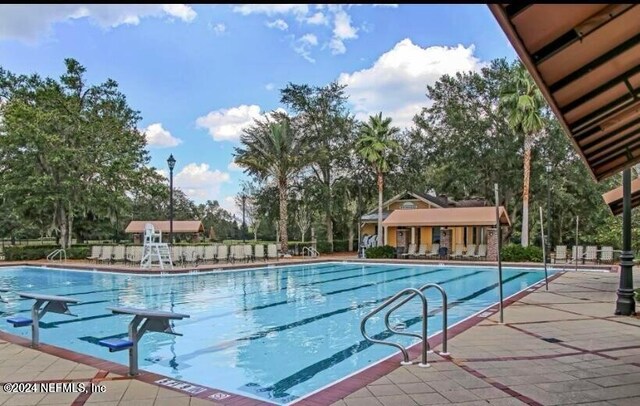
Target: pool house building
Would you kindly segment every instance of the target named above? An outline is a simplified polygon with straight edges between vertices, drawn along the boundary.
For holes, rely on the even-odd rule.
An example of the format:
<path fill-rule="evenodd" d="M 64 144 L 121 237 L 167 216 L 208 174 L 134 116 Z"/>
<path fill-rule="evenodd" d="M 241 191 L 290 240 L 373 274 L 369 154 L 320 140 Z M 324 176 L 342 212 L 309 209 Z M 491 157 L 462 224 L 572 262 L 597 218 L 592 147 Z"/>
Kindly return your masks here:
<path fill-rule="evenodd" d="M 406 253 L 411 243 L 417 247 L 424 246 L 430 251 L 433 244 L 448 248 L 449 254 L 457 246 L 472 246 L 487 245 L 487 260 L 497 260 L 496 208 L 483 198 L 454 201 L 443 195 L 438 196 L 406 191 L 395 196 L 383 203 L 382 237 L 384 244 L 395 247 L 398 254 Z M 378 211 L 377 207 L 361 217 L 361 236 L 376 235 L 378 230 Z M 502 226 L 510 226 L 510 221 L 504 206 L 499 206 L 500 222 Z"/>

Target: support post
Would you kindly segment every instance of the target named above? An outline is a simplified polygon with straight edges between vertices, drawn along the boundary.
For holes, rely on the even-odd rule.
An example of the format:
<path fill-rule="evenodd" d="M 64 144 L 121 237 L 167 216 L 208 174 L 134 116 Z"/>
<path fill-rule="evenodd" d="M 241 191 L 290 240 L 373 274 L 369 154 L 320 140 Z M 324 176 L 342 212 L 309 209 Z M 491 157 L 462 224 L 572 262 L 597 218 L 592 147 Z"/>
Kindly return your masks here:
<path fill-rule="evenodd" d="M 633 285 L 633 274 L 634 256 L 631 244 L 631 172 L 629 167 L 623 171 L 623 236 L 622 251 L 620 257 L 620 272 L 619 287 L 617 291 L 617 297 L 615 315 L 635 315 L 635 305 Z"/>
<path fill-rule="evenodd" d="M 574 259 L 575 263 L 574 265 L 575 267 L 575 271 L 577 271 L 578 267 L 579 251 L 578 246 L 579 248 L 579 216 L 576 216 L 576 223 L 575 244 L 575 255 Z"/>
<path fill-rule="evenodd" d="M 542 207 L 540 206 L 539 210 L 540 214 L 541 236 L 541 243 L 543 251 L 543 259 L 545 275 L 545 290 L 549 291 L 548 290 L 548 281 L 547 258 L 547 251 L 546 246 L 547 248 L 544 230 L 543 213 Z"/>
<path fill-rule="evenodd" d="M 129 349 L 129 375 L 133 376 L 137 375 L 139 370 L 138 363 L 138 341 L 140 337 L 138 335 L 138 327 L 142 320 L 142 317 L 138 316 L 135 316 L 129 325 L 128 329 L 128 333 L 129 339 L 132 343 L 132 345 Z"/>
<path fill-rule="evenodd" d="M 502 238 L 501 233 L 501 226 L 499 208 L 499 192 L 498 185 L 496 182 L 494 185 L 495 193 L 496 215 L 497 241 L 497 251 L 499 283 L 499 315 L 500 323 L 503 324 L 504 322 L 503 309 L 503 280 L 502 276 L 501 253 Z"/>

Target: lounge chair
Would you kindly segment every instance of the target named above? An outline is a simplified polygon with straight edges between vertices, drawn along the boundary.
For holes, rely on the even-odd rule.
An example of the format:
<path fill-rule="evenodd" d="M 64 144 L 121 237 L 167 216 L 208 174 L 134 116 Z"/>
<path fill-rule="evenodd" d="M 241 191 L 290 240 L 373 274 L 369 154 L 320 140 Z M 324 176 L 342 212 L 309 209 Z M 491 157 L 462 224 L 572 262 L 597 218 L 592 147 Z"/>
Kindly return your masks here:
<path fill-rule="evenodd" d="M 258 244 L 254 246 L 255 248 L 255 252 L 254 259 L 261 259 L 266 261 L 267 258 L 266 257 L 263 244 Z"/>
<path fill-rule="evenodd" d="M 401 257 L 406 258 L 410 256 L 412 256 L 416 254 L 416 245 L 414 244 L 410 244 L 408 248 L 407 252 L 400 254 Z"/>
<path fill-rule="evenodd" d="M 226 244 L 222 244 L 217 247 L 217 251 L 216 262 L 218 262 L 222 260 L 229 262 L 228 248 L 229 248 Z"/>
<path fill-rule="evenodd" d="M 198 260 L 197 254 L 196 251 L 195 246 L 185 246 L 187 247 L 183 247 L 182 253 L 183 259 L 184 262 L 188 264 L 196 264 Z"/>
<path fill-rule="evenodd" d="M 270 259 L 275 258 L 277 261 L 279 257 L 278 258 L 277 245 L 275 244 L 268 244 L 267 249 L 267 258 Z"/>
<path fill-rule="evenodd" d="M 476 245 L 474 244 L 469 244 L 467 247 L 465 254 L 461 255 L 461 258 L 464 259 L 470 259 L 474 257 L 476 249 Z"/>
<path fill-rule="evenodd" d="M 195 263 L 200 263 L 204 262 L 205 248 L 205 246 L 201 245 L 199 245 L 194 247 L 194 251 L 196 259 Z"/>
<path fill-rule="evenodd" d="M 471 258 L 476 259 L 486 260 L 487 254 L 487 245 L 485 244 L 481 244 L 479 245 L 478 246 L 477 252 L 476 254 L 471 256 Z"/>
<path fill-rule="evenodd" d="M 142 257 L 142 246 L 130 246 L 127 250 L 125 259 L 125 263 L 127 263 L 133 266 L 137 263 L 139 265 L 141 261 Z"/>
<path fill-rule="evenodd" d="M 420 245 L 419 249 L 415 255 L 418 258 L 426 257 L 427 253 L 427 246 L 425 245 Z"/>
<path fill-rule="evenodd" d="M 597 262 L 597 246 L 587 246 L 583 257 L 583 261 Z"/>
<path fill-rule="evenodd" d="M 103 246 L 101 255 L 98 259 L 98 261 L 103 262 L 111 263 L 112 260 L 113 246 Z"/>
<path fill-rule="evenodd" d="M 121 262 L 124 263 L 125 261 L 125 246 L 123 245 L 118 245 L 114 247 L 113 246 L 112 258 L 112 262 L 115 263 Z"/>
<path fill-rule="evenodd" d="M 609 246 L 603 246 L 600 253 L 600 257 L 599 262 L 604 263 L 613 263 L 613 247 Z"/>
<path fill-rule="evenodd" d="M 93 261 L 97 262 L 98 260 L 101 256 L 102 247 L 97 245 L 93 245 L 91 249 L 91 255 L 86 258 L 89 261 Z"/>
<path fill-rule="evenodd" d="M 451 254 L 451 258 L 455 259 L 458 258 L 462 258 L 464 249 L 464 245 L 460 244 L 456 244 L 455 249 L 455 251 Z"/>
<path fill-rule="evenodd" d="M 583 251 L 584 247 L 582 246 L 573 246 L 572 249 L 571 257 L 571 261 L 575 263 L 575 261 L 583 262 Z M 576 254 L 576 247 L 577 249 L 577 257 Z"/>
<path fill-rule="evenodd" d="M 557 245 L 555 250 L 554 263 L 558 263 L 558 260 L 563 260 L 561 261 L 566 262 L 567 258 L 567 246 L 565 245 Z"/>
<path fill-rule="evenodd" d="M 248 263 L 249 260 L 255 261 L 255 258 L 253 254 L 253 249 L 251 245 L 250 244 L 246 244 L 245 246 L 244 244 L 244 255 Z"/>
<path fill-rule="evenodd" d="M 438 258 L 439 256 L 439 252 L 440 244 L 436 243 L 432 244 L 431 250 L 426 256 L 426 258 Z"/>
<path fill-rule="evenodd" d="M 216 255 L 217 251 L 216 249 L 216 245 L 208 245 L 204 247 L 203 262 L 205 263 L 209 260 L 212 264 L 216 259 Z"/>
<path fill-rule="evenodd" d="M 174 245 L 172 246 L 171 247 L 171 258 L 174 265 L 175 266 L 179 264 L 183 267 L 184 262 L 183 251 L 183 247 L 175 245 Z"/>

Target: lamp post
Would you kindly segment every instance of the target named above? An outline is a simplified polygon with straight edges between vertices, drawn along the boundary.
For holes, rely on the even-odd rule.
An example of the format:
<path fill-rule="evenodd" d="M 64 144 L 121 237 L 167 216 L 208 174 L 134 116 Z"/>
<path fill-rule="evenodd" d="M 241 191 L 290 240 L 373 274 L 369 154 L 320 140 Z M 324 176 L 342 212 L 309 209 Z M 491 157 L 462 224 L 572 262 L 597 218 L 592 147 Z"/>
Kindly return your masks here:
<path fill-rule="evenodd" d="M 175 166 L 176 160 L 171 153 L 167 161 L 170 172 L 170 211 L 169 220 L 170 224 L 169 239 L 169 243 L 173 245 L 173 186 L 173 170 Z"/>
<path fill-rule="evenodd" d="M 245 214 L 246 200 L 246 196 L 243 192 L 242 196 L 242 231 L 243 243 L 246 243 L 246 236 L 245 229 L 246 231 Z"/>
<path fill-rule="evenodd" d="M 622 230 L 623 238 L 622 251 L 620 257 L 620 273 L 619 286 L 617 290 L 617 298 L 615 315 L 631 315 L 635 314 L 635 305 L 633 283 L 634 254 L 632 250 L 632 237 L 631 233 L 632 229 L 631 218 L 631 170 L 627 167 L 623 172 L 623 223 Z"/>
<path fill-rule="evenodd" d="M 552 165 L 549 163 L 546 164 L 547 182 L 547 237 L 546 241 L 548 247 L 547 252 L 550 252 L 552 246 L 551 216 L 551 197 L 550 180 L 550 176 L 552 169 Z M 547 257 L 550 263 L 550 256 L 548 255 Z"/>

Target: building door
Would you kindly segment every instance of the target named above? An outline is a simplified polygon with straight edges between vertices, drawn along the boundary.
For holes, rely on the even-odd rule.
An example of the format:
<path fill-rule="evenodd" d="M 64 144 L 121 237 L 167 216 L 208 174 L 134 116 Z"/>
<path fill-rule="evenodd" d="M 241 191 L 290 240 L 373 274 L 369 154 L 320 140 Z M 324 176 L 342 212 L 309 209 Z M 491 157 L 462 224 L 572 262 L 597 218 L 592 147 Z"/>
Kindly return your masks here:
<path fill-rule="evenodd" d="M 407 244 L 407 230 L 405 229 L 398 229 L 396 232 L 396 244 L 397 252 L 400 253 L 406 252 Z"/>

